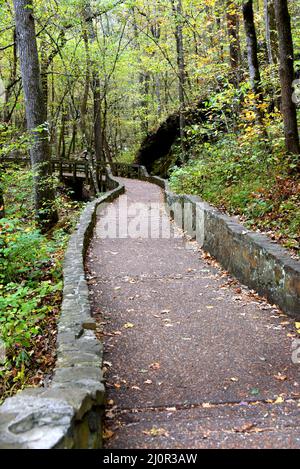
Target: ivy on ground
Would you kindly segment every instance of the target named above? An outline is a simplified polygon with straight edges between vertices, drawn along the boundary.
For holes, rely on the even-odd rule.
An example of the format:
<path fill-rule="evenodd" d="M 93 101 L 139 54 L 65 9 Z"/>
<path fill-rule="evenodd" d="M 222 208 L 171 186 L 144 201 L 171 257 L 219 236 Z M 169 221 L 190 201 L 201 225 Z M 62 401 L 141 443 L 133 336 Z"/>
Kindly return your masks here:
<path fill-rule="evenodd" d="M 60 208 L 62 224 L 48 236 L 42 235 L 36 228 L 32 212 L 31 175 L 26 171 L 10 169 L 6 174 L 4 191 L 7 209 L 6 218 L 0 220 L 0 336 L 1 340 L 0 371 L 0 400 L 12 394 L 26 384 L 37 385 L 43 384 L 51 372 L 55 362 L 56 325 L 61 303 L 63 286 L 62 263 L 69 237 L 79 213 L 80 205 L 72 201 L 63 188 L 57 185 L 57 189 L 59 196 L 57 202 Z"/>
<path fill-rule="evenodd" d="M 294 166 L 294 159 L 284 151 L 283 142 L 278 136 L 273 144 L 273 151 L 269 152 L 259 130 L 254 126 L 250 131 L 246 128 L 240 133 L 224 134 L 218 141 L 202 143 L 197 133 L 197 129 L 190 129 L 190 160 L 188 164 L 180 167 L 174 167 L 171 172 L 170 185 L 175 192 L 197 195 L 231 215 L 238 215 L 243 223 L 250 229 L 257 229 L 267 234 L 273 239 L 298 254 L 300 249 L 300 181 L 297 175 L 292 175 L 292 170 Z"/>

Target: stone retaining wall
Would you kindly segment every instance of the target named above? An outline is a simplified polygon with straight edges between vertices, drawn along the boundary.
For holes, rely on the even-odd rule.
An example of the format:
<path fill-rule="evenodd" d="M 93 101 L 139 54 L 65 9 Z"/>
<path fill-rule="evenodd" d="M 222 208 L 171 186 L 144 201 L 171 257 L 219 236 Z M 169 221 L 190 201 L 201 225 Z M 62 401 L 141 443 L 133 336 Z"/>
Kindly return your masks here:
<path fill-rule="evenodd" d="M 142 175 L 140 169 L 137 175 L 140 179 L 156 184 L 164 189 L 166 201 L 171 215 L 178 226 L 186 231 L 188 235 L 197 240 L 200 246 L 220 262 L 224 268 L 232 274 L 244 284 L 264 296 L 271 302 L 279 306 L 283 311 L 299 320 L 300 316 L 300 262 L 292 258 L 287 250 L 270 240 L 267 236 L 248 230 L 234 219 L 225 215 L 196 196 L 178 195 L 171 192 L 167 181 L 148 174 L 146 168 L 143 168 Z"/>
<path fill-rule="evenodd" d="M 102 444 L 102 416 L 104 400 L 104 387 L 101 369 L 102 357 L 102 346 L 95 337 L 95 321 L 91 318 L 88 287 L 85 279 L 84 262 L 87 249 L 96 221 L 96 214 L 99 204 L 113 200 L 126 190 L 110 174 L 108 180 L 110 192 L 87 204 L 77 228 L 72 236 L 66 253 L 64 267 L 64 288 L 62 309 L 58 329 L 56 370 L 51 384 L 48 388 L 26 389 L 12 398 L 7 399 L 0 409 L 0 448 L 30 449 L 71 448 L 100 448 Z M 230 272 L 243 282 L 278 305 L 282 310 L 299 319 L 300 315 L 300 262 L 292 259 L 287 251 L 272 242 L 265 236 L 247 230 L 233 219 L 223 214 L 197 197 L 178 195 L 171 192 L 166 181 L 157 177 L 149 176 L 145 168 L 134 166 L 131 176 L 156 184 L 164 189 L 166 201 L 171 215 L 179 226 L 200 243 L 201 247 L 215 257 Z"/>
<path fill-rule="evenodd" d="M 57 362 L 53 379 L 49 388 L 29 388 L 6 400 L 0 408 L 0 448 L 30 449 L 73 448 L 100 448 L 102 444 L 102 416 L 104 400 L 104 388 L 101 368 L 102 360 L 102 346 L 96 338 L 95 333 L 96 325 L 91 316 L 88 287 L 85 277 L 84 264 L 87 248 L 95 226 L 97 209 L 100 204 L 113 200 L 126 190 L 109 173 L 108 180 L 110 192 L 87 204 L 76 230 L 71 237 L 64 261 L 64 285 L 62 309 L 58 327 L 57 352 Z"/>

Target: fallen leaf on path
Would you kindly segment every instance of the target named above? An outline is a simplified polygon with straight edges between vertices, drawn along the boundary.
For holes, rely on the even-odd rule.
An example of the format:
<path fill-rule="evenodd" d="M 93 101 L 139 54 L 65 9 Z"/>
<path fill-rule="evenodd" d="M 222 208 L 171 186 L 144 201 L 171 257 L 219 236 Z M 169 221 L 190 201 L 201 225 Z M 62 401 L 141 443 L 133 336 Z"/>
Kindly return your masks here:
<path fill-rule="evenodd" d="M 132 386 L 132 388 L 130 389 L 141 391 L 141 388 L 137 386 Z"/>
<path fill-rule="evenodd" d="M 110 439 L 114 436 L 114 432 L 110 430 L 106 429 L 105 429 L 103 433 L 103 439 L 106 440 Z"/>
<path fill-rule="evenodd" d="M 135 325 L 131 323 L 126 323 L 124 326 L 125 329 L 131 329 L 135 327 Z"/>
<path fill-rule="evenodd" d="M 143 431 L 143 435 L 144 434 L 148 436 L 155 437 L 163 436 L 168 437 L 169 435 L 169 433 L 163 428 L 158 428 L 154 427 L 149 431 Z"/>
<path fill-rule="evenodd" d="M 279 381 L 285 381 L 287 380 L 287 376 L 280 373 L 276 374 L 278 375 L 274 375 L 274 378 Z"/>
<path fill-rule="evenodd" d="M 237 382 L 240 380 L 237 378 L 233 378 L 235 377 L 229 379 L 233 382 Z"/>
<path fill-rule="evenodd" d="M 284 403 L 284 398 L 281 396 L 279 396 L 274 402 L 274 404 L 280 404 Z"/>

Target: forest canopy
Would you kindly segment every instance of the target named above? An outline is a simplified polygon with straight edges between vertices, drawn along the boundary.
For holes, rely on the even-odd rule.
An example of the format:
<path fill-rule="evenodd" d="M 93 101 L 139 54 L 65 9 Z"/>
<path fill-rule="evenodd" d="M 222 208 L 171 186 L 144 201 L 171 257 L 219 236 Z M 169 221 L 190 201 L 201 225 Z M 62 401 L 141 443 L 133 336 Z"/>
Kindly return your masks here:
<path fill-rule="evenodd" d="M 93 93 L 98 79 L 101 111 L 101 147 L 99 152 L 118 157 L 133 153 L 143 138 L 170 114 L 180 108 L 180 99 L 187 106 L 207 97 L 213 98 L 221 88 L 232 110 L 235 103 L 234 91 L 238 89 L 244 96 L 253 84 L 261 89 L 264 100 L 278 99 L 280 95 L 280 79 L 278 71 L 279 56 L 278 35 L 273 1 L 257 1 L 183 0 L 179 2 L 171 0 L 93 1 L 77 0 L 59 1 L 33 1 L 34 15 L 43 89 L 47 106 L 47 115 L 52 154 L 62 157 L 69 157 L 84 150 L 86 144 L 94 143 L 91 127 L 93 123 Z M 17 143 L 17 139 L 25 128 L 25 108 L 17 46 L 13 2 L 1 0 L 0 23 L 1 30 L 0 65 L 0 75 L 5 87 L 4 100 L 1 107 L 3 125 L 8 129 L 13 127 L 13 142 L 9 137 L 7 144 Z M 258 71 L 248 66 L 247 51 L 250 36 L 244 26 L 243 10 L 247 13 L 245 6 L 253 8 L 257 43 Z M 296 71 L 300 60 L 298 29 L 299 23 L 299 1 L 278 3 L 288 3 L 292 24 Z M 87 142 L 82 137 L 82 124 L 83 114 L 87 115 Z M 3 143 L 5 135 L 2 135 L 2 153 L 9 150 Z M 251 108 L 245 118 L 251 124 Z M 183 84 L 178 91 L 178 80 Z"/>

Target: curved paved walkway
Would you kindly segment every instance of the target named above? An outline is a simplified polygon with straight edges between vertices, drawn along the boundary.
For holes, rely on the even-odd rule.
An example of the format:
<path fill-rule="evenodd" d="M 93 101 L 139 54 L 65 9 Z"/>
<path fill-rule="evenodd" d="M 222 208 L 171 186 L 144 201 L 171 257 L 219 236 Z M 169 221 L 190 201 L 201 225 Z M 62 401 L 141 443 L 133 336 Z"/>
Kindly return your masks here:
<path fill-rule="evenodd" d="M 105 342 L 105 364 L 108 398 L 106 428 L 107 448 L 190 448 L 267 447 L 300 447 L 299 367 L 292 363 L 292 341 L 295 336 L 293 322 L 275 308 L 259 299 L 231 279 L 212 262 L 203 258 L 203 254 L 196 244 L 187 240 L 173 227 L 163 209 L 158 211 L 157 203 L 162 203 L 162 191 L 150 183 L 123 179 L 126 185 L 126 195 L 109 205 L 108 211 L 99 213 L 96 234 L 90 249 L 87 265 L 94 313 L 99 320 L 99 331 Z M 164 237 L 169 223 L 172 235 L 168 240 L 159 236 L 159 224 L 164 226 Z M 145 236 L 150 218 L 154 239 Z M 130 233 L 137 231 L 135 236 L 126 235 L 128 224 Z M 126 203 L 129 209 L 128 217 L 124 216 Z M 136 211 L 140 211 L 139 221 L 136 220 Z"/>

